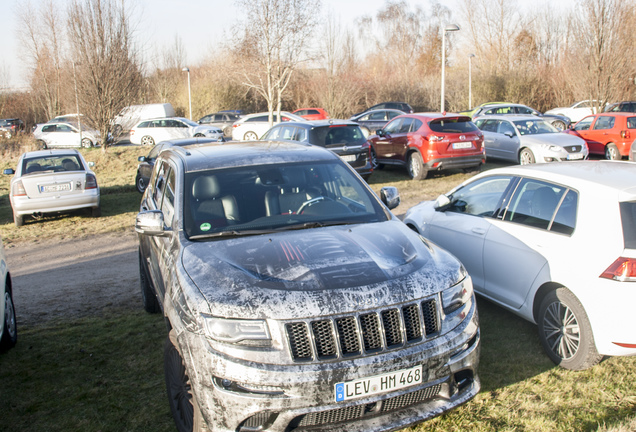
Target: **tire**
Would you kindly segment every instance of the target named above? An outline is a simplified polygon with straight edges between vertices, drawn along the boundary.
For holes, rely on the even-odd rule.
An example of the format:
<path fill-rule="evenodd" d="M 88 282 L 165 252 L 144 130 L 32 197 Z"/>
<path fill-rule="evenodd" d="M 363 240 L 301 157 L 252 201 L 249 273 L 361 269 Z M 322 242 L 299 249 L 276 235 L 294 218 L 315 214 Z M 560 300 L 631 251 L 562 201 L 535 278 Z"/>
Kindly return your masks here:
<path fill-rule="evenodd" d="M 146 182 L 142 176 L 138 173 L 135 180 L 136 188 L 138 191 L 139 192 L 143 194 L 144 193 L 147 186 Z"/>
<path fill-rule="evenodd" d="M 19 215 L 15 213 L 13 214 L 14 220 L 14 222 L 17 227 L 20 227 L 24 225 L 24 215 Z"/>
<path fill-rule="evenodd" d="M 421 156 L 419 152 L 415 151 L 410 154 L 408 158 L 407 165 L 407 169 L 410 176 L 413 180 L 424 180 L 427 176 L 427 171 L 424 166 Z"/>
<path fill-rule="evenodd" d="M 618 160 L 622 159 L 622 157 L 617 147 L 614 143 L 608 143 L 605 147 L 605 159 L 610 160 Z"/>
<path fill-rule="evenodd" d="M 232 135 L 232 129 L 233 129 L 232 125 L 228 125 L 230 126 L 226 126 L 223 130 L 224 136 L 229 137 L 233 136 Z"/>
<path fill-rule="evenodd" d="M 258 137 L 256 133 L 251 131 L 244 133 L 244 137 L 243 137 L 245 141 L 256 140 L 258 140 Z"/>
<path fill-rule="evenodd" d="M 39 148 L 43 150 L 47 149 L 48 147 L 45 141 L 41 140 L 37 140 L 36 142 Z"/>
<path fill-rule="evenodd" d="M 372 146 L 370 153 L 371 157 L 371 158 L 370 162 L 372 166 L 373 169 L 379 169 L 379 165 L 377 161 L 377 156 L 375 151 Z"/>
<path fill-rule="evenodd" d="M 101 206 L 97 206 L 99 207 L 92 207 L 91 210 L 91 216 L 95 218 L 100 217 L 101 217 L 102 214 L 101 210 Z"/>
<path fill-rule="evenodd" d="M 178 432 L 200 432 L 208 430 L 195 397 L 192 391 L 191 382 L 181 355 L 177 346 L 176 336 L 174 330 L 171 330 L 167 338 L 164 350 L 164 370 L 168 397 L 170 407 L 176 427 Z"/>
<path fill-rule="evenodd" d="M 83 138 L 81 142 L 81 147 L 84 148 L 92 148 L 93 146 L 93 142 L 88 138 Z"/>
<path fill-rule="evenodd" d="M 143 136 L 141 140 L 141 145 L 144 146 L 151 146 L 155 145 L 155 143 L 154 139 L 150 136 Z"/>
<path fill-rule="evenodd" d="M 590 323 L 583 307 L 579 301 L 568 289 L 561 287 L 549 293 L 542 301 L 539 309 L 538 322 L 540 340 L 547 354 L 554 363 L 566 369 L 573 370 L 582 370 L 590 368 L 599 362 L 604 357 L 597 352 Z"/>
<path fill-rule="evenodd" d="M 142 256 L 140 251 L 139 255 L 139 269 L 140 285 L 142 297 L 142 301 L 144 309 L 147 313 L 154 314 L 160 312 L 160 306 L 150 282 L 143 260 Z"/>
<path fill-rule="evenodd" d="M 560 131 L 562 131 L 566 129 L 566 125 L 563 121 L 559 120 L 556 120 L 552 122 L 552 124 L 553 126 Z"/>
<path fill-rule="evenodd" d="M 4 323 L 2 333 L 0 336 L 0 350 L 3 351 L 12 347 L 17 343 L 17 327 L 15 309 L 9 283 L 5 281 L 5 286 L 3 294 L 5 298 Z"/>
<path fill-rule="evenodd" d="M 532 151 L 526 148 L 523 148 L 520 153 L 519 156 L 519 164 L 522 165 L 526 165 L 533 164 L 535 163 L 535 159 L 534 155 Z"/>
<path fill-rule="evenodd" d="M 204 137 L 204 134 L 200 133 L 198 133 L 193 136 L 199 138 L 201 137 Z"/>

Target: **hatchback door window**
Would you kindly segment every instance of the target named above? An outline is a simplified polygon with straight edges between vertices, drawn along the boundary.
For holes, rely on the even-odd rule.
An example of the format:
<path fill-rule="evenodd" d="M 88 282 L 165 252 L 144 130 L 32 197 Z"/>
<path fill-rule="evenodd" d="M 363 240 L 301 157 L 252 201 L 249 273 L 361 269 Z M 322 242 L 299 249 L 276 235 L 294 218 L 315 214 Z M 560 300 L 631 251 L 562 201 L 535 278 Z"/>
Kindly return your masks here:
<path fill-rule="evenodd" d="M 599 116 L 596 121 L 593 128 L 595 130 L 600 130 L 609 129 L 613 128 L 615 121 L 615 117 L 611 116 Z"/>
<path fill-rule="evenodd" d="M 409 118 L 405 118 L 400 128 L 399 133 L 408 133 L 413 131 L 412 126 L 413 128 L 413 120 L 415 119 Z"/>
<path fill-rule="evenodd" d="M 511 123 L 506 121 L 501 121 L 498 127 L 498 133 L 503 134 L 508 134 L 514 136 L 515 134 L 515 130 Z"/>
<path fill-rule="evenodd" d="M 161 209 L 164 216 L 164 222 L 166 226 L 172 226 L 174 215 L 175 186 L 175 175 L 174 170 L 170 170 L 170 171 L 167 177 L 167 181 L 164 194 L 163 199 L 161 203 Z"/>
<path fill-rule="evenodd" d="M 580 121 L 575 125 L 573 129 L 578 131 L 583 130 L 589 130 L 592 123 L 594 119 L 594 117 L 586 117 Z"/>
<path fill-rule="evenodd" d="M 384 129 L 385 133 L 390 134 L 394 134 L 399 133 L 404 118 L 399 118 L 392 121 L 387 125 L 386 125 Z"/>
<path fill-rule="evenodd" d="M 446 211 L 468 214 L 476 216 L 493 216 L 500 206 L 504 195 L 511 182 L 512 177 L 506 176 L 493 176 L 491 177 L 486 177 L 471 183 L 455 191 L 450 197 L 450 203 Z"/>

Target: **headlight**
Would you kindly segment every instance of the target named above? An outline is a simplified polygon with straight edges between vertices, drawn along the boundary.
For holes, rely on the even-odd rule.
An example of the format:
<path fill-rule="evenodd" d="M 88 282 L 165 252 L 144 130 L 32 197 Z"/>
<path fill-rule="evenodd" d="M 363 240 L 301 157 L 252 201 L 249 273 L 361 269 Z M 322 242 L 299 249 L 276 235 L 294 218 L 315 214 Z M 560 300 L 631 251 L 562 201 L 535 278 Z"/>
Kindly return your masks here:
<path fill-rule="evenodd" d="M 562 152 L 566 150 L 561 146 L 544 144 L 542 146 L 549 151 L 554 152 Z"/>
<path fill-rule="evenodd" d="M 442 295 L 443 311 L 448 315 L 460 308 L 470 300 L 473 294 L 473 289 L 471 277 L 467 276 L 464 279 L 455 285 L 443 291 Z"/>
<path fill-rule="evenodd" d="M 227 319 L 203 315 L 203 320 L 205 328 L 206 336 L 218 341 L 227 343 L 251 346 L 265 347 L 271 345 L 271 339 L 268 327 L 266 321 L 262 320 L 251 320 Z"/>

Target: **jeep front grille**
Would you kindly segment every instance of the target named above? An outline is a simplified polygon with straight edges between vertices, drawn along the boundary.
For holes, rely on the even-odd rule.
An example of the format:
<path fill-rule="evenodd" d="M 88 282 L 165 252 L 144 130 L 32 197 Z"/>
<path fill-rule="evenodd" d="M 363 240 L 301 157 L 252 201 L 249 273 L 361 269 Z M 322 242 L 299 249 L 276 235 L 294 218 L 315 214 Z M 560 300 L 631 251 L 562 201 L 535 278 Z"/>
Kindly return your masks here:
<path fill-rule="evenodd" d="M 439 323 L 436 299 L 430 299 L 418 304 L 414 304 L 366 313 L 335 318 L 327 318 L 305 322 L 293 322 L 285 325 L 293 360 L 298 361 L 326 360 L 341 357 L 358 356 L 398 347 L 421 340 L 439 332 Z"/>

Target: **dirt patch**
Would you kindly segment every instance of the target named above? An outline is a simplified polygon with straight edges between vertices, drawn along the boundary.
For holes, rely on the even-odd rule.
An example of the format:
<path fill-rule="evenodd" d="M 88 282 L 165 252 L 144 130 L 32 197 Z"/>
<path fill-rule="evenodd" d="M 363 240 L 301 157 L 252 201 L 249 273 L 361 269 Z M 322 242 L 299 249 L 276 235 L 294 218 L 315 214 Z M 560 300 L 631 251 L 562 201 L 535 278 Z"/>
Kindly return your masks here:
<path fill-rule="evenodd" d="M 5 248 L 14 289 L 14 299 L 18 321 L 18 325 L 29 326 L 59 318 L 72 318 L 107 313 L 109 309 L 129 308 L 142 309 L 138 272 L 138 244 L 137 235 L 133 232 L 108 234 L 64 241 L 50 240 L 20 243 Z"/>

